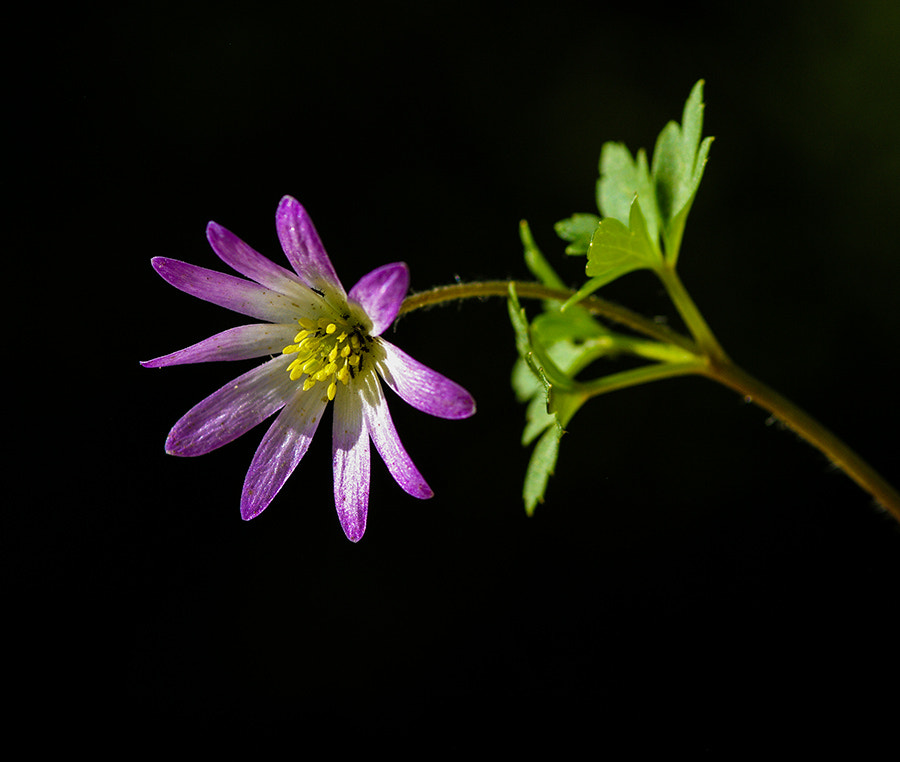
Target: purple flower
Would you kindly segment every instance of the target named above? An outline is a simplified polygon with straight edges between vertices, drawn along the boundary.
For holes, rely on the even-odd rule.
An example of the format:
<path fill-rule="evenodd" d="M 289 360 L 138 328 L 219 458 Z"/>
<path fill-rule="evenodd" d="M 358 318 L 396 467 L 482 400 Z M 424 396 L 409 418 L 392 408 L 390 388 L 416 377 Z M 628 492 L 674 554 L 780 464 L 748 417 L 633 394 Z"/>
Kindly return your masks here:
<path fill-rule="evenodd" d="M 247 521 L 264 511 L 306 453 L 329 401 L 333 401 L 333 445 L 334 494 L 339 520 L 349 540 L 358 542 L 366 528 L 370 473 L 370 438 L 394 478 L 407 493 L 421 499 L 434 495 L 402 445 L 391 418 L 380 379 L 410 405 L 432 415 L 453 420 L 473 415 L 475 402 L 463 388 L 408 356 L 381 336 L 396 318 L 409 284 L 409 272 L 404 262 L 385 265 L 364 276 L 347 294 L 305 210 L 293 197 L 282 198 L 276 214 L 277 233 L 294 273 L 270 261 L 218 224 L 209 222 L 206 235 L 217 256 L 248 280 L 164 257 L 153 258 L 152 266 L 168 283 L 189 294 L 265 322 L 234 327 L 184 349 L 141 363 L 145 368 L 220 360 L 237 360 L 276 355 L 222 387 L 190 410 L 170 431 L 166 444 L 167 453 L 183 456 L 203 455 L 237 438 L 276 412 L 281 411 L 263 438 L 246 475 L 241 502 L 242 517 Z"/>

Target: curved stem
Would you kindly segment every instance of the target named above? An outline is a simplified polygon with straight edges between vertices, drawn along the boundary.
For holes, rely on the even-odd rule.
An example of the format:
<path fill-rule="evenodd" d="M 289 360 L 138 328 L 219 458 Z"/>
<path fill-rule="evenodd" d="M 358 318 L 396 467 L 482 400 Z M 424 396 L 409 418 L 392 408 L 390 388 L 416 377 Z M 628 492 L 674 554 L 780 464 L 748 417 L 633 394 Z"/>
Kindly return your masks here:
<path fill-rule="evenodd" d="M 422 308 L 452 301 L 469 298 L 483 298 L 493 296 L 507 297 L 511 281 L 519 297 L 564 302 L 575 293 L 568 290 L 551 288 L 535 282 L 527 282 L 498 280 L 447 285 L 411 295 L 405 299 L 400 308 L 398 316 Z M 661 324 L 646 318 L 628 309 L 596 297 L 589 296 L 578 304 L 593 313 L 625 326 L 648 337 L 681 347 L 694 354 L 698 354 L 697 347 L 690 339 Z"/>
<path fill-rule="evenodd" d="M 672 372 L 651 373 L 633 378 L 627 374 L 614 376 L 616 383 L 598 386 L 592 393 L 598 394 L 642 382 L 675 375 L 694 374 L 705 376 L 735 391 L 768 412 L 824 454 L 900 523 L 900 494 L 870 466 L 840 439 L 797 406 L 735 365 L 723 351 L 673 270 L 670 276 L 662 278 L 697 343 L 668 328 L 620 306 L 592 296 L 578 303 L 591 312 L 626 326 L 653 339 L 680 347 L 697 358 L 698 362 L 684 361 Z M 404 314 L 421 308 L 459 299 L 508 295 L 510 281 L 487 281 L 444 286 L 409 296 L 402 304 L 398 314 Z M 574 292 L 544 286 L 538 283 L 515 281 L 515 289 L 519 297 L 565 302 Z"/>
<path fill-rule="evenodd" d="M 722 363 L 710 362 L 700 373 L 737 392 L 772 415 L 828 457 L 833 464 L 842 470 L 860 487 L 871 495 L 879 505 L 900 522 L 900 494 L 855 452 L 839 438 L 801 409 L 780 394 L 747 373 L 730 361 Z"/>

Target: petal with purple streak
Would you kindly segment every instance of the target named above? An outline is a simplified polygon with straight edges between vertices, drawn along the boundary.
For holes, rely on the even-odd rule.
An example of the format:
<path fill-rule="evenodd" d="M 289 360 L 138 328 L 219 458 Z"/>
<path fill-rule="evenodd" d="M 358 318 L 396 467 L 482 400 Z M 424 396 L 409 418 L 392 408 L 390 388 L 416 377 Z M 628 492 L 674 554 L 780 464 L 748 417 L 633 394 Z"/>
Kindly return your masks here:
<path fill-rule="evenodd" d="M 306 453 L 321 419 L 327 400 L 322 389 L 315 388 L 307 392 L 297 391 L 278 416 L 263 438 L 255 454 L 245 479 L 241 503 L 241 516 L 246 520 L 254 518 L 269 505 Z"/>
<path fill-rule="evenodd" d="M 405 263 L 394 263 L 380 267 L 364 276 L 350 291 L 349 300 L 358 303 L 371 321 L 372 327 L 369 333 L 373 336 L 380 336 L 394 321 L 409 287 L 409 272 Z"/>
<path fill-rule="evenodd" d="M 212 248 L 220 259 L 242 275 L 270 289 L 286 294 L 292 294 L 299 288 L 302 292 L 308 289 L 294 273 L 278 265 L 259 253 L 227 229 L 214 222 L 210 222 L 207 227 L 207 238 Z"/>
<path fill-rule="evenodd" d="M 276 213 L 276 226 L 279 238 L 284 251 L 292 266 L 300 277 L 309 287 L 317 289 L 326 293 L 335 292 L 341 300 L 346 300 L 346 294 L 309 216 L 298 200 L 286 195 L 281 201 Z"/>
<path fill-rule="evenodd" d="M 241 326 L 229 329 L 188 347 L 148 361 L 142 361 L 141 365 L 149 368 L 215 361 L 230 361 L 250 359 L 267 355 L 281 354 L 283 348 L 292 343 L 299 327 L 295 324 L 278 324 L 264 323 Z"/>
<path fill-rule="evenodd" d="M 356 542 L 364 535 L 366 525 L 370 479 L 370 459 L 369 438 L 363 419 L 363 402 L 359 391 L 348 385 L 339 389 L 334 401 L 333 420 L 333 439 L 332 443 L 335 505 L 340 522 L 349 540 Z"/>
<path fill-rule="evenodd" d="M 476 409 L 475 401 L 464 388 L 414 359 L 392 344 L 380 338 L 377 345 L 376 365 L 380 374 L 393 391 L 414 408 L 435 416 L 448 419 L 461 419 L 473 415 Z"/>
<path fill-rule="evenodd" d="M 365 425 L 371 438 L 390 473 L 400 487 L 409 494 L 420 499 L 432 498 L 433 493 L 405 450 L 395 428 L 377 375 L 371 373 L 366 375 L 362 391 L 364 402 L 362 406 Z"/>
<path fill-rule="evenodd" d="M 280 356 L 247 372 L 230 382 L 196 405 L 175 424 L 167 437 L 166 450 L 169 454 L 181 456 L 196 456 L 205 454 L 234 440 L 282 408 L 296 386 L 285 369 L 290 362 L 289 356 Z"/>
<path fill-rule="evenodd" d="M 298 312 L 296 300 L 247 280 L 165 257 L 157 257 L 152 260 L 152 265 L 159 275 L 171 285 L 188 294 L 245 315 L 275 323 L 289 323 L 296 319 Z"/>

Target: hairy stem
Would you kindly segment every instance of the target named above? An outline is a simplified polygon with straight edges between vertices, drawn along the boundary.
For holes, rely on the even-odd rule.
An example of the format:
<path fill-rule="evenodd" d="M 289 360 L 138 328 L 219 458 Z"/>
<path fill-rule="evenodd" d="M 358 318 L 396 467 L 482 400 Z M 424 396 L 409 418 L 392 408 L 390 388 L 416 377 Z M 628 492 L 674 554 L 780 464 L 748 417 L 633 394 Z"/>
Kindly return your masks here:
<path fill-rule="evenodd" d="M 794 404 L 735 365 L 723 351 L 673 270 L 672 277 L 663 279 L 696 342 L 662 325 L 620 306 L 592 296 L 578 303 L 591 312 L 625 326 L 650 338 L 682 348 L 697 358 L 698 362 L 682 362 L 676 372 L 658 374 L 660 378 L 688 373 L 702 375 L 730 388 L 768 412 L 824 454 L 900 523 L 900 494 L 869 465 L 840 439 Z M 485 281 L 444 286 L 409 296 L 402 304 L 399 315 L 426 307 L 460 299 L 508 296 L 510 281 Z M 514 281 L 513 285 L 519 297 L 564 302 L 575 292 L 551 288 L 538 283 Z M 595 394 L 632 384 L 624 383 L 596 389 Z M 645 377 L 638 374 L 641 380 L 655 380 L 652 375 Z M 620 380 L 637 382 L 629 376 Z"/>
<path fill-rule="evenodd" d="M 739 393 L 746 399 L 772 414 L 777 419 L 824 454 L 860 487 L 871 495 L 877 503 L 900 522 L 900 494 L 851 448 L 839 438 L 796 405 L 731 362 L 720 363 L 708 363 L 701 374 Z"/>
<path fill-rule="evenodd" d="M 693 341 L 661 324 L 623 307 L 593 296 L 590 296 L 578 304 L 593 313 L 625 326 L 648 337 L 686 349 L 693 354 L 697 354 L 697 348 Z M 510 281 L 499 280 L 446 285 L 412 295 L 404 300 L 399 311 L 400 315 L 422 308 L 456 300 L 497 296 L 508 297 Z M 519 297 L 564 302 L 575 293 L 568 290 L 551 288 L 535 282 L 512 281 Z"/>

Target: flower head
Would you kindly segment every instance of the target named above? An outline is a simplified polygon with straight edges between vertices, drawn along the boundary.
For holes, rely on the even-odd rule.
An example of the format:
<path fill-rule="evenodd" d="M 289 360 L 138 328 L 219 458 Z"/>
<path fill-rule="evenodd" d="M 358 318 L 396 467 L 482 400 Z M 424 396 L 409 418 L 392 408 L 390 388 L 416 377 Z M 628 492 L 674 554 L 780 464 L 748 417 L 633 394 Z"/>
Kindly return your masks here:
<path fill-rule="evenodd" d="M 233 440 L 277 412 L 281 411 L 263 438 L 246 475 L 241 500 L 241 516 L 248 520 L 264 511 L 306 453 L 328 403 L 333 400 L 333 444 L 334 495 L 339 520 L 349 540 L 359 541 L 366 527 L 370 475 L 370 438 L 396 482 L 409 494 L 424 499 L 434 495 L 402 445 L 391 418 L 380 380 L 410 405 L 429 414 L 448 419 L 466 418 L 475 412 L 475 401 L 462 387 L 416 361 L 381 336 L 397 316 L 410 282 L 405 263 L 386 264 L 364 276 L 348 293 L 344 289 L 306 211 L 295 199 L 285 196 L 279 204 L 275 222 L 280 241 L 294 272 L 270 261 L 220 225 L 210 222 L 206 235 L 215 253 L 244 279 L 164 257 L 153 258 L 152 266 L 168 283 L 189 294 L 265 322 L 234 327 L 184 349 L 141 363 L 146 367 L 275 356 L 233 380 L 192 408 L 170 431 L 166 444 L 167 453 L 183 456 L 203 455 Z"/>

